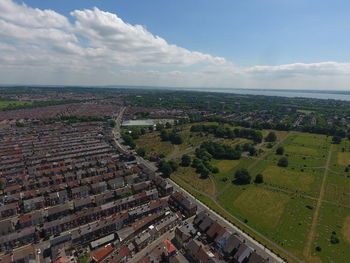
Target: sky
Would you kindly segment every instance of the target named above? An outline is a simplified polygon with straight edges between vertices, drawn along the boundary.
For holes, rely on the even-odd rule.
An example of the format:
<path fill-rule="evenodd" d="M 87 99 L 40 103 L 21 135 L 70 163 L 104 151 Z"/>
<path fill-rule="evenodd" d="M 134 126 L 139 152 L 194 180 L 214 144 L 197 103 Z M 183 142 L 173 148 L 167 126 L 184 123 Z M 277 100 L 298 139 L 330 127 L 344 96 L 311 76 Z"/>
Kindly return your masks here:
<path fill-rule="evenodd" d="M 154 0 L 145 1 L 135 0 L 23 0 L 0 0 L 0 84 L 49 85 L 82 85 L 86 86 L 123 85 L 186 87 L 282 89 L 350 90 L 350 15 L 350 2 L 337 0 L 292 0 L 178 0 L 174 1 Z"/>

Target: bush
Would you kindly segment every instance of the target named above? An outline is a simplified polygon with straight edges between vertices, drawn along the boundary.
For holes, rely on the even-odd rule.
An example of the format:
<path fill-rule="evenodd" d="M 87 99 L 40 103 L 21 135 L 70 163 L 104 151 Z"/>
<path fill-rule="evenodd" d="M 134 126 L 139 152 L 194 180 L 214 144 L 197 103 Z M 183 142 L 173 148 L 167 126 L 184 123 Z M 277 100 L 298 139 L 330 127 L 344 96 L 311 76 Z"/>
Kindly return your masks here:
<path fill-rule="evenodd" d="M 138 148 L 136 151 L 139 156 L 144 157 L 146 153 L 145 149 L 143 148 Z"/>
<path fill-rule="evenodd" d="M 283 167 L 288 167 L 288 159 L 286 157 L 282 157 L 278 162 L 278 166 Z"/>
<path fill-rule="evenodd" d="M 197 158 L 194 158 L 192 162 L 192 166 L 193 168 L 197 168 L 198 166 L 203 165 L 201 160 Z"/>
<path fill-rule="evenodd" d="M 276 154 L 279 155 L 283 155 L 284 153 L 284 148 L 282 147 L 278 147 L 276 150 Z"/>
<path fill-rule="evenodd" d="M 191 164 L 191 160 L 192 161 L 190 156 L 186 154 L 182 156 L 181 161 L 181 165 L 185 167 L 187 167 Z"/>
<path fill-rule="evenodd" d="M 276 134 L 274 133 L 276 132 L 270 132 L 265 139 L 265 141 L 270 142 L 275 142 L 277 138 Z"/>
<path fill-rule="evenodd" d="M 254 181 L 256 184 L 260 184 L 263 183 L 263 175 L 261 174 L 257 174 Z"/>
<path fill-rule="evenodd" d="M 213 167 L 212 169 L 212 173 L 216 174 L 220 172 L 218 167 Z"/>
<path fill-rule="evenodd" d="M 333 232 L 330 239 L 331 244 L 337 244 L 341 241 L 339 239 L 334 232 Z"/>
<path fill-rule="evenodd" d="M 174 161 L 172 160 L 173 161 L 169 161 L 169 164 L 174 172 L 175 171 L 177 170 L 179 165 Z"/>
<path fill-rule="evenodd" d="M 337 136 L 333 136 L 332 141 L 333 144 L 340 144 L 342 139 L 341 137 Z"/>
<path fill-rule="evenodd" d="M 203 167 L 200 172 L 200 176 L 201 174 L 200 178 L 204 179 L 208 178 L 210 172 L 209 171 L 207 168 Z"/>

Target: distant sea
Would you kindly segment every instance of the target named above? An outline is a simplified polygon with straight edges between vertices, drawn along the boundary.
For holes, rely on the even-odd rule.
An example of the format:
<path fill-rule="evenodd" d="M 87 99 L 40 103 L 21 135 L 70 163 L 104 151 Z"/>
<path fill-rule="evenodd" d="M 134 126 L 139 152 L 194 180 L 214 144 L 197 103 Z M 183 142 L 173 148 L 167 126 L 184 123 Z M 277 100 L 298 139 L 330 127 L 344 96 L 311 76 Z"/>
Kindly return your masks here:
<path fill-rule="evenodd" d="M 313 91 L 301 90 L 303 91 L 295 90 L 296 91 L 290 90 L 268 90 L 246 89 L 214 89 L 196 88 L 190 89 L 186 88 L 186 90 L 200 91 L 209 92 L 218 92 L 238 94 L 247 95 L 253 95 L 276 96 L 284 97 L 299 98 L 303 98 L 326 99 L 330 99 L 337 100 L 350 101 L 350 91 Z"/>

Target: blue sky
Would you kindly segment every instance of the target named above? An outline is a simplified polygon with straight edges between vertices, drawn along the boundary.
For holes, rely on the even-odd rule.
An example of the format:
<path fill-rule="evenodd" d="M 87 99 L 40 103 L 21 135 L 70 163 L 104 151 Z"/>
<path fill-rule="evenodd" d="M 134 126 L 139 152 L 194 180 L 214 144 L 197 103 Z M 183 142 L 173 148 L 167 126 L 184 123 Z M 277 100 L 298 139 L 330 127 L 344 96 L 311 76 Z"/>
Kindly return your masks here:
<path fill-rule="evenodd" d="M 33 29 L 33 35 L 39 34 L 37 26 L 32 24 L 30 16 L 35 16 L 35 8 L 42 10 L 50 10 L 70 21 L 60 28 L 64 36 L 72 35 L 80 41 L 71 39 L 71 46 L 52 47 L 50 41 L 37 43 L 34 45 L 50 49 L 46 56 L 52 56 L 52 65 L 45 81 L 53 83 L 61 78 L 55 78 L 55 73 L 63 74 L 64 68 L 56 68 L 74 58 L 70 56 L 59 62 L 55 61 L 52 51 L 73 50 L 87 59 L 96 58 L 96 54 L 91 55 L 91 50 L 81 49 L 86 47 L 91 48 L 101 56 L 95 63 L 102 61 L 101 49 L 115 54 L 110 59 L 109 68 L 102 64 L 100 69 L 89 72 L 95 75 L 92 79 L 98 84 L 133 84 L 181 86 L 201 86 L 207 84 L 218 87 L 347 89 L 350 54 L 349 50 L 350 42 L 350 1 L 280 0 L 247 0 L 243 1 L 223 0 L 219 1 L 205 0 L 178 0 L 174 1 L 154 0 L 150 1 L 122 0 L 66 0 L 54 1 L 24 0 L 25 8 L 21 1 L 3 0 L 3 10 L 24 13 L 29 23 L 19 25 Z M 111 28 L 116 31 L 112 34 L 120 36 L 121 32 L 137 47 L 137 52 L 144 48 L 137 58 L 130 57 L 134 50 L 124 49 L 127 42 L 121 44 L 116 37 L 112 39 L 105 33 Z M 28 54 L 33 47 L 31 37 L 18 41 L 18 37 L 3 34 L 4 43 L 15 47 L 28 43 Z M 86 77 L 82 71 L 75 67 L 75 75 L 69 71 L 66 75 L 67 83 L 86 85 L 86 81 L 78 81 Z M 34 79 L 35 69 L 32 75 L 17 68 L 13 70 L 21 81 Z M 141 25 L 151 36 L 144 39 L 134 32 L 135 25 Z M 88 30 L 94 18 L 85 19 L 86 14 L 107 18 L 93 25 L 94 33 Z M 18 26 L 18 22 L 0 15 L 5 27 L 11 27 L 10 22 Z M 40 58 L 36 61 L 32 56 L 28 65 L 39 64 Z M 47 13 L 40 21 L 44 24 L 51 14 Z M 123 22 L 119 24 L 109 14 L 114 15 Z M 157 36 L 163 39 L 166 43 L 158 43 Z M 127 24 L 131 25 L 126 34 L 124 30 Z M 205 82 L 197 81 L 205 75 Z M 57 24 L 52 24 L 51 30 L 57 28 Z M 80 66 L 83 61 L 74 60 Z M 8 79 L 9 84 L 15 79 Z M 289 83 L 292 79 L 294 87 Z M 180 48 L 175 50 L 172 45 Z M 77 22 L 82 22 L 80 28 Z"/>
<path fill-rule="evenodd" d="M 278 0 L 261 0 L 249 1 L 223 0 L 219 1 L 205 0 L 180 0 L 174 1 L 154 0 L 150 1 L 128 0 L 89 0 L 70 0 L 50 1 L 26 0 L 28 5 L 45 9 L 52 9 L 68 16 L 71 10 L 97 7 L 103 10 L 115 13 L 127 23 L 144 25 L 149 31 L 164 38 L 169 42 L 189 49 L 224 57 L 240 65 L 254 65 L 258 64 L 273 65 L 294 63 L 302 61 L 306 63 L 325 61 L 332 61 L 345 62 L 350 60 L 349 48 L 350 44 L 350 1 Z"/>

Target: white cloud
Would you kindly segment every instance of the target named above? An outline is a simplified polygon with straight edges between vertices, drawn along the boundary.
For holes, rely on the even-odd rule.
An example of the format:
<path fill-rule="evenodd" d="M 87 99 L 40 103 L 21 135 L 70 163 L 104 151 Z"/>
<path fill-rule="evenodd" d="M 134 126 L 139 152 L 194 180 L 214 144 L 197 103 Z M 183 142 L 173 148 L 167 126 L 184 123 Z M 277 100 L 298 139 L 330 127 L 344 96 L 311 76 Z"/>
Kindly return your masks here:
<path fill-rule="evenodd" d="M 275 66 L 266 66 L 238 67 L 220 57 L 189 50 L 167 42 L 164 38 L 154 35 L 141 25 L 132 25 L 127 23 L 115 14 L 102 11 L 97 8 L 72 11 L 70 15 L 73 20 L 72 24 L 68 18 L 52 10 L 42 10 L 29 7 L 23 4 L 18 4 L 10 0 L 0 0 L 0 77 L 3 83 L 28 84 L 99 85 L 125 84 L 130 85 L 191 86 L 214 87 L 257 88 L 320 88 L 349 89 L 348 84 L 350 80 L 350 63 L 325 62 L 304 64 L 299 63 Z"/>
<path fill-rule="evenodd" d="M 225 63 L 225 59 L 198 52 L 194 52 L 168 43 L 162 37 L 155 36 L 140 25 L 131 25 L 126 23 L 115 14 L 102 11 L 95 7 L 93 10 L 77 10 L 70 13 L 76 20 L 74 27 L 74 32 L 78 35 L 83 36 L 88 39 L 89 44 L 93 47 L 98 47 L 103 49 L 110 59 L 121 65 L 160 65 L 164 64 L 179 65 L 190 65 L 201 62 L 219 63 L 217 64 Z"/>
<path fill-rule="evenodd" d="M 51 10 L 43 10 L 30 8 L 25 5 L 19 5 L 14 2 L 10 0 L 0 0 L 0 14 L 1 18 L 15 24 L 22 25 L 26 27 L 35 27 L 39 28 L 46 27 L 69 27 L 69 23 L 66 17 L 55 12 Z"/>

